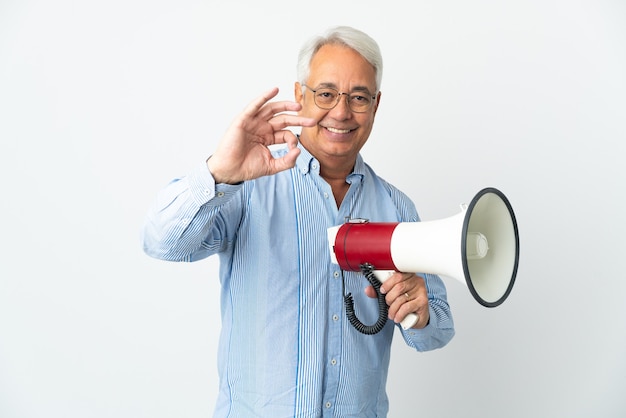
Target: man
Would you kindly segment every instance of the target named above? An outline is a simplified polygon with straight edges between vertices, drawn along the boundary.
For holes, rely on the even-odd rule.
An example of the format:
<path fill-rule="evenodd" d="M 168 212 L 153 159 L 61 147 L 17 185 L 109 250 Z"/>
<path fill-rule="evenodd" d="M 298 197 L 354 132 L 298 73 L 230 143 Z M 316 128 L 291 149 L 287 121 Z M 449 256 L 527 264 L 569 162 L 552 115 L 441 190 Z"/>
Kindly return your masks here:
<path fill-rule="evenodd" d="M 360 272 L 343 272 L 331 262 L 326 230 L 350 217 L 376 221 L 418 221 L 417 211 L 407 196 L 376 175 L 359 154 L 370 134 L 381 97 L 382 61 L 377 43 L 366 34 L 348 27 L 338 27 L 306 44 L 300 54 L 294 101 L 269 102 L 279 91 L 274 88 L 250 104 L 234 121 L 210 158 L 186 176 L 169 184 L 160 194 L 144 225 L 144 249 L 150 256 L 173 261 L 195 261 L 219 253 L 220 264 L 222 328 L 219 345 L 220 390 L 214 417 L 385 417 L 389 407 L 385 388 L 394 328 L 398 328 L 407 344 L 421 352 L 445 346 L 455 333 L 443 283 L 437 276 L 395 272 L 380 289 L 385 295 L 390 321 L 375 335 L 364 335 L 353 328 L 344 315 L 343 294 L 351 292 L 363 323 L 372 323 L 378 316 L 378 308 L 371 298 L 377 295 Z M 409 331 L 393 325 L 410 313 L 417 313 L 419 321 Z M 301 127 L 299 138 L 286 127 Z"/>

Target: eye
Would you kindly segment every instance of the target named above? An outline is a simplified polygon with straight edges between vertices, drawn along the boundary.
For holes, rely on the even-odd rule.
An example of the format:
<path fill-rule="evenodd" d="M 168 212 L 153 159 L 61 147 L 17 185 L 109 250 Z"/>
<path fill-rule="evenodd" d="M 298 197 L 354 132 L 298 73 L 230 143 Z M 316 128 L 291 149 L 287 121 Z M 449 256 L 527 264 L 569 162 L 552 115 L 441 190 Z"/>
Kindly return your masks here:
<path fill-rule="evenodd" d="M 322 99 L 326 100 L 330 99 L 334 99 L 336 97 L 337 93 L 331 90 L 318 90 L 317 92 L 317 96 Z"/>
<path fill-rule="evenodd" d="M 370 97 L 357 94 L 353 94 L 351 97 L 351 101 L 356 102 L 354 103 L 364 104 L 369 103 L 370 99 Z"/>

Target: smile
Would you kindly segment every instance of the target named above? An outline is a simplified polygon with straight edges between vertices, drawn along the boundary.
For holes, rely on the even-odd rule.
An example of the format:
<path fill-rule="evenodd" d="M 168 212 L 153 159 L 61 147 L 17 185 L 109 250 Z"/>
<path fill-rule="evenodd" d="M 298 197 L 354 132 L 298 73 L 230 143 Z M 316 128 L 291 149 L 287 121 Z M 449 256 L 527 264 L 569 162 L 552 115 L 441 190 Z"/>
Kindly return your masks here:
<path fill-rule="evenodd" d="M 326 129 L 333 133 L 342 134 L 347 134 L 347 133 L 351 132 L 351 129 L 338 129 L 331 127 L 326 127 Z"/>

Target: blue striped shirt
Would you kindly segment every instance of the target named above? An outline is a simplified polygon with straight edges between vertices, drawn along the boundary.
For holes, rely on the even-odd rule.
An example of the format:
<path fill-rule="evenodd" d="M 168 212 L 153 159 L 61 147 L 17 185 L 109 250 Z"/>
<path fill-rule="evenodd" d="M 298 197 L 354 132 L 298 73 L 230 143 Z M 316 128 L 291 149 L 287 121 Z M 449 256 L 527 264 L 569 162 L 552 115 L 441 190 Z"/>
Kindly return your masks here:
<path fill-rule="evenodd" d="M 375 174 L 359 155 L 353 173 L 346 178 L 350 187 L 339 209 L 336 205 L 331 188 L 319 175 L 319 163 L 304 147 L 293 169 L 236 185 L 216 184 L 204 162 L 185 177 L 175 180 L 162 190 L 147 217 L 143 230 L 143 245 L 147 254 L 164 260 L 193 262 L 215 254 L 220 256 L 221 307 L 222 325 L 219 344 L 218 365 L 220 381 L 215 417 L 360 417 L 386 417 L 389 406 L 385 390 L 393 332 L 397 328 L 408 345 L 421 352 L 444 346 L 455 333 L 443 283 L 438 276 L 425 274 L 430 303 L 430 324 L 422 330 L 403 330 L 391 321 L 376 335 L 362 335 L 350 325 L 344 313 L 341 272 L 338 266 L 331 263 L 326 228 L 343 223 L 347 215 L 374 221 L 418 221 L 417 211 L 408 197 Z M 359 318 L 366 324 L 373 324 L 379 315 L 376 301 L 366 296 L 363 289 L 369 284 L 359 272 L 345 272 L 346 292 L 352 293 Z M 276 155 L 285 152 L 277 148 Z"/>

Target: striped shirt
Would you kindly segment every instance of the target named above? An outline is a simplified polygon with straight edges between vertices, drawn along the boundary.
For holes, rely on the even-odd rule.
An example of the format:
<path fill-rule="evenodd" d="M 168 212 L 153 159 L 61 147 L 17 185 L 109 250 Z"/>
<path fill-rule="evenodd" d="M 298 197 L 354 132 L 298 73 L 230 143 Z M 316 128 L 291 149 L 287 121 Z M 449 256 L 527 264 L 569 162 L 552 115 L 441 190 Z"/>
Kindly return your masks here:
<path fill-rule="evenodd" d="M 348 216 L 374 221 L 419 221 L 414 205 L 407 196 L 379 177 L 359 156 L 353 172 L 345 180 L 351 185 L 339 209 L 336 204 L 330 187 L 319 175 L 319 162 L 302 146 L 294 169 L 234 185 L 216 184 L 205 163 L 182 178 L 174 180 L 160 192 L 146 219 L 143 230 L 143 243 L 146 254 L 165 260 L 193 262 L 215 254 L 220 256 L 221 307 L 222 326 L 219 343 L 218 366 L 220 381 L 215 417 L 345 417 L 386 417 L 389 406 L 385 390 L 393 332 L 397 328 L 407 344 L 420 352 L 443 347 L 454 335 L 453 323 L 446 297 L 446 291 L 440 277 L 425 274 L 430 306 L 430 324 L 422 330 L 405 330 L 389 321 L 380 333 L 373 335 L 362 335 L 350 325 L 344 312 L 342 278 L 339 266 L 331 264 L 326 228 L 343 223 Z M 372 325 L 378 318 L 377 302 L 366 296 L 363 290 L 369 284 L 360 272 L 344 272 L 346 291 L 353 294 L 359 320 Z M 277 149 L 274 153 L 281 156 L 284 150 Z"/>

